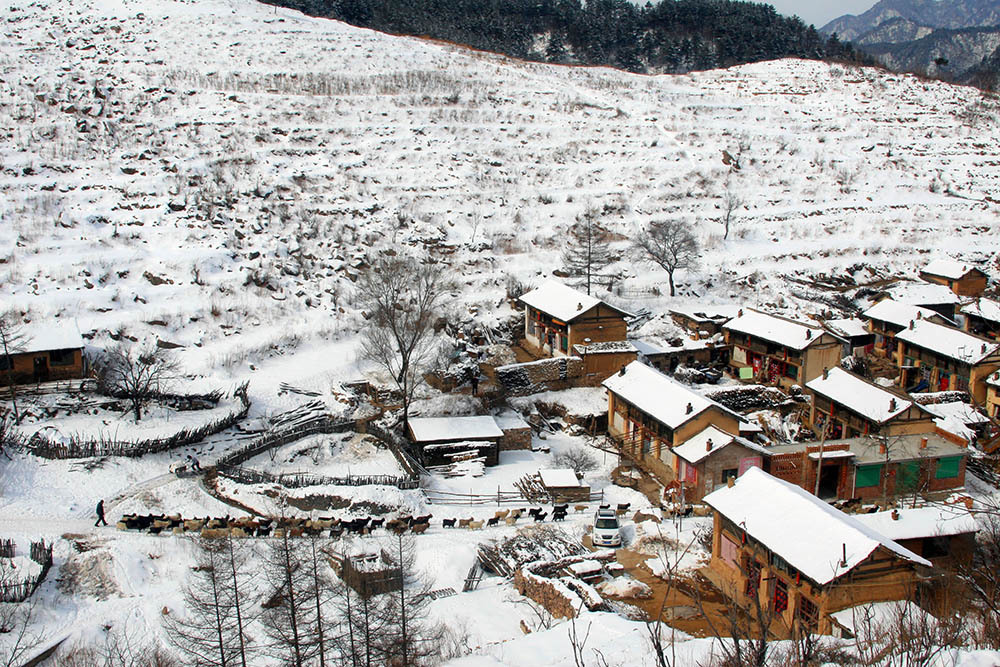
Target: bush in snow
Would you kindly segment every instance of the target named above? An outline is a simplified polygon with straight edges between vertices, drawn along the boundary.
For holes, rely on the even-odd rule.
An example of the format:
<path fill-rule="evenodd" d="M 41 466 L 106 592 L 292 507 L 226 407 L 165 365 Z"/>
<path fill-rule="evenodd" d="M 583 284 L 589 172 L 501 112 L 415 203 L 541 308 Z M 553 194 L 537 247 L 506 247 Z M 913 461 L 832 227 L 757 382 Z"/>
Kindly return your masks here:
<path fill-rule="evenodd" d="M 579 477 L 585 473 L 596 469 L 598 465 L 597 459 L 588 451 L 581 447 L 574 447 L 562 451 L 555 455 L 553 459 L 556 466 L 572 469 Z"/>

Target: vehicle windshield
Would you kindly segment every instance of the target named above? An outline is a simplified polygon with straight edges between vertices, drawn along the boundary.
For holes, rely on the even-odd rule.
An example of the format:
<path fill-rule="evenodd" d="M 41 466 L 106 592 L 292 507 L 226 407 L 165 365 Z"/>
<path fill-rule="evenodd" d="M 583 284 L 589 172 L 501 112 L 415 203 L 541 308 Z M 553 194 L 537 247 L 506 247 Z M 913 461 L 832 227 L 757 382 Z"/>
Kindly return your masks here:
<path fill-rule="evenodd" d="M 618 522 L 616 518 L 597 518 L 595 526 L 599 529 L 618 529 Z"/>

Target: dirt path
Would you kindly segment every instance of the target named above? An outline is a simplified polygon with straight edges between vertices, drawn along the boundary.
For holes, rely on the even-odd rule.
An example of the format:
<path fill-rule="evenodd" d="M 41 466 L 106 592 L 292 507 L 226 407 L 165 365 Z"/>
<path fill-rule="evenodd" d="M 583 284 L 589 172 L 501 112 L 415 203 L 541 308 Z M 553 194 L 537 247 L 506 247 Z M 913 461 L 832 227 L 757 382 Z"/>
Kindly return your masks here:
<path fill-rule="evenodd" d="M 622 600 L 640 608 L 651 618 L 658 618 L 670 626 L 696 636 L 713 636 L 712 624 L 721 631 L 727 626 L 723 616 L 726 606 L 721 594 L 707 583 L 686 573 L 677 578 L 673 586 L 657 576 L 644 564 L 651 556 L 624 548 L 616 551 L 616 558 L 629 575 L 650 587 L 653 593 L 651 598 L 643 600 Z M 701 599 L 702 607 L 710 619 L 702 615 L 695 600 L 695 595 Z"/>

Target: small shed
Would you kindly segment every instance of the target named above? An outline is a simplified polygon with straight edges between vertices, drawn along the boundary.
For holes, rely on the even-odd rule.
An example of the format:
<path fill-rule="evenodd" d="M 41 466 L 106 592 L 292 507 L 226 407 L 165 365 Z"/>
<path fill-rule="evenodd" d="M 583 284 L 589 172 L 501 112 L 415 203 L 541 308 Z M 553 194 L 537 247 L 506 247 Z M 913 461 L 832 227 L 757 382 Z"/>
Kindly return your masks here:
<path fill-rule="evenodd" d="M 12 376 L 15 384 L 33 383 L 84 378 L 86 370 L 83 355 L 83 339 L 75 323 L 50 321 L 23 325 L 18 328 L 20 343 L 9 349 L 10 355 L 5 357 L 0 349 L 0 386 L 9 384 L 10 377 L 8 371 L 13 370 Z"/>
<path fill-rule="evenodd" d="M 965 505 L 939 505 L 911 508 L 855 515 L 858 521 L 938 566 L 949 564 L 967 564 L 971 561 L 975 546 L 975 537 L 978 527 L 976 519 Z"/>
<path fill-rule="evenodd" d="M 560 469 L 547 469 L 539 471 L 539 479 L 554 502 L 587 502 L 590 498 L 590 487 L 582 484 L 573 470 L 568 468 Z"/>
<path fill-rule="evenodd" d="M 530 425 L 526 422 L 516 412 L 508 411 L 493 418 L 503 434 L 500 444 L 500 451 L 517 450 L 530 450 L 532 443 L 532 433 Z"/>
<path fill-rule="evenodd" d="M 408 419 L 407 426 L 410 437 L 422 453 L 425 465 L 446 465 L 453 462 L 453 456 L 458 452 L 466 453 L 472 450 L 476 451 L 476 456 L 483 458 L 486 465 L 493 466 L 498 464 L 500 444 L 505 435 L 493 417 L 486 416 L 439 417 L 416 417 Z"/>
<path fill-rule="evenodd" d="M 947 259 L 937 259 L 928 264 L 919 272 L 920 278 L 926 281 L 946 286 L 959 296 L 978 296 L 986 289 L 988 281 L 988 275 L 978 268 L 968 263 Z"/>
<path fill-rule="evenodd" d="M 402 589 L 403 579 L 401 569 L 394 559 L 382 549 L 377 552 L 358 552 L 334 556 L 332 560 L 333 567 L 343 581 L 364 598 Z"/>

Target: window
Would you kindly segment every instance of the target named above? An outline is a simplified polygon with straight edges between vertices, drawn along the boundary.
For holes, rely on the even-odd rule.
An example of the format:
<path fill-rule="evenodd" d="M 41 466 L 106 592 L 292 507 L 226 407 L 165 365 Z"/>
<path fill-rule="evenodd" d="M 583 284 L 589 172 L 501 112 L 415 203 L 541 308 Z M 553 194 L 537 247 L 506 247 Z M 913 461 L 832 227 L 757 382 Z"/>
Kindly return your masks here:
<path fill-rule="evenodd" d="M 798 367 L 791 364 L 787 364 L 784 373 L 785 376 L 791 379 L 796 380 L 798 377 Z"/>
<path fill-rule="evenodd" d="M 761 565 L 754 560 L 748 558 L 746 567 L 747 577 L 745 587 L 745 594 L 748 596 L 756 595 L 759 590 L 761 575 Z"/>
<path fill-rule="evenodd" d="M 799 599 L 798 614 L 800 621 L 807 627 L 816 627 L 818 620 L 818 610 L 817 605 L 808 598 L 800 595 Z"/>
<path fill-rule="evenodd" d="M 11 368 L 11 361 L 9 356 L 4 355 L 0 355 L 0 371 L 5 371 Z"/>
<path fill-rule="evenodd" d="M 70 349 L 66 349 L 64 350 L 53 350 L 49 352 L 49 359 L 52 366 L 69 366 L 73 365 L 75 358 L 74 350 Z"/>
<path fill-rule="evenodd" d="M 568 336 L 559 336 L 560 342 L 560 347 L 563 352 L 568 352 Z"/>
<path fill-rule="evenodd" d="M 922 557 L 929 559 L 944 557 L 948 556 L 950 552 L 951 538 L 947 536 L 936 536 L 924 538 L 922 548 Z"/>
<path fill-rule="evenodd" d="M 961 457 L 949 457 L 939 459 L 935 473 L 935 479 L 944 479 L 958 477 L 960 468 Z"/>
<path fill-rule="evenodd" d="M 722 484 L 725 485 L 729 479 L 738 477 L 738 471 L 737 467 L 732 469 L 724 469 L 722 472 Z"/>
<path fill-rule="evenodd" d="M 876 486 L 880 484 L 882 473 L 882 464 L 861 466 L 856 467 L 855 488 L 863 488 Z"/>
<path fill-rule="evenodd" d="M 788 608 L 788 585 L 782 578 L 775 578 L 774 581 L 775 582 L 772 601 L 773 611 L 780 614 Z"/>

